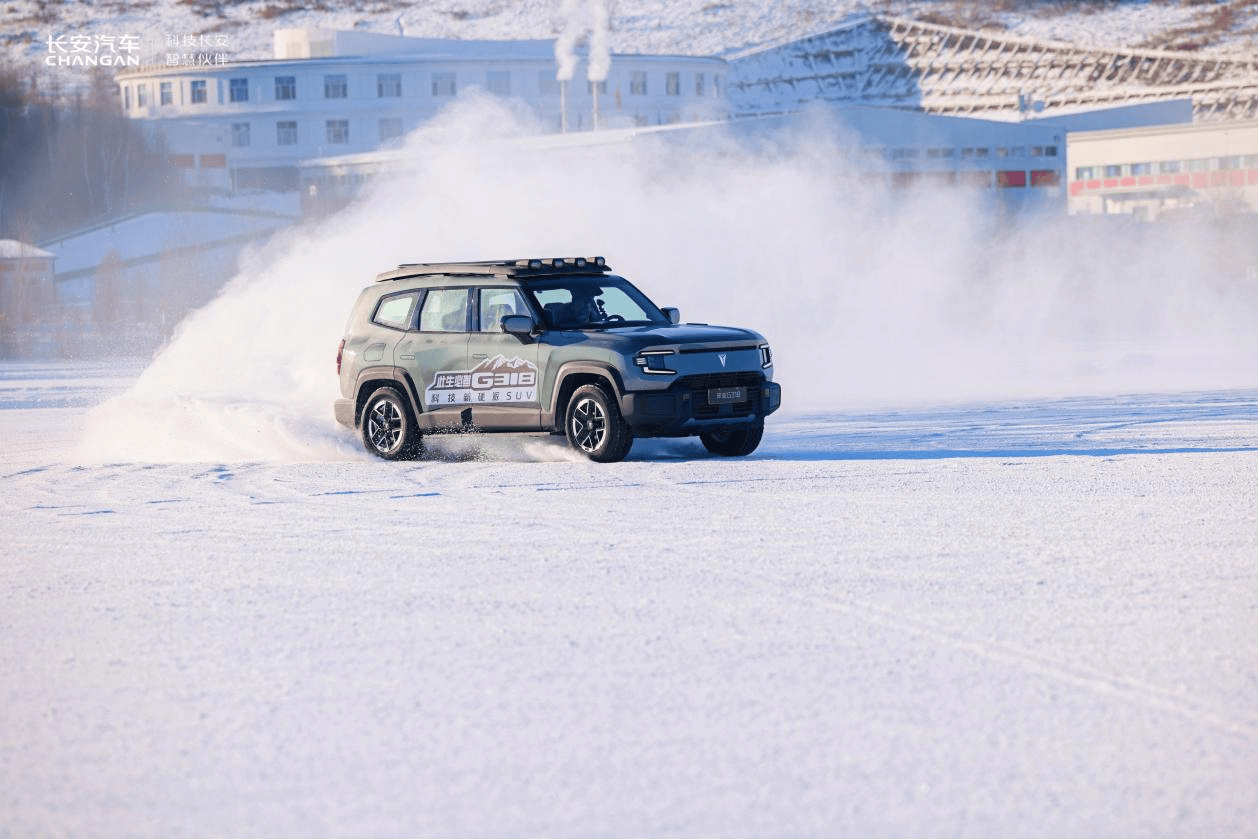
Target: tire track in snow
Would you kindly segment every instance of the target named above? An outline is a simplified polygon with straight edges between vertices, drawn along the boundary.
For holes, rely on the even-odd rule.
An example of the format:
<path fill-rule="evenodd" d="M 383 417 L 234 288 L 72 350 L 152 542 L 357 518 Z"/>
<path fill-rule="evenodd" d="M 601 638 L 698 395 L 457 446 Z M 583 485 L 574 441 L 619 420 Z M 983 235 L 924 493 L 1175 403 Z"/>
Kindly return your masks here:
<path fill-rule="evenodd" d="M 1179 716 L 1246 739 L 1258 740 L 1258 718 L 1253 715 L 1230 715 L 1195 698 L 1083 664 L 1063 662 L 1052 657 L 1003 642 L 983 640 L 924 620 L 909 617 L 866 603 L 849 600 L 838 600 L 795 592 L 787 592 L 798 600 L 849 615 L 865 622 L 923 638 L 932 642 L 1039 675 L 1095 693 Z M 763 576 L 764 581 L 779 582 Z"/>

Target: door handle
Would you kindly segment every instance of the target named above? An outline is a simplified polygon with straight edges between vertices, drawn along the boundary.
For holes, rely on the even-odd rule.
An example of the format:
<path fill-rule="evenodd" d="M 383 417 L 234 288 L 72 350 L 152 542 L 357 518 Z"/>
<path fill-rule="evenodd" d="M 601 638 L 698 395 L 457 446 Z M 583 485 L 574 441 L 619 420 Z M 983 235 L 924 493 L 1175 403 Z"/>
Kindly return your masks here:
<path fill-rule="evenodd" d="M 487 359 L 488 355 L 484 353 L 474 353 L 471 357 L 478 360 Z"/>
<path fill-rule="evenodd" d="M 400 354 L 398 357 L 402 360 L 414 360 L 416 355 L 412 354 Z"/>

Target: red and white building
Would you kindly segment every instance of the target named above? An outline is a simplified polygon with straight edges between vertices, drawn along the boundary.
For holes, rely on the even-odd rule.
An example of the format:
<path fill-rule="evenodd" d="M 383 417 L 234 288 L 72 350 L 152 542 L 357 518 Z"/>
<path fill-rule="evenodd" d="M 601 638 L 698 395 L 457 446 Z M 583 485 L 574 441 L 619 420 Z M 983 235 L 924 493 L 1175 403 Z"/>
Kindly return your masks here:
<path fill-rule="evenodd" d="M 1068 138 L 1068 211 L 1072 214 L 1128 214 L 1138 219 L 1153 220 L 1166 213 L 1190 210 L 1218 213 L 1233 212 L 1258 213 L 1258 120 L 1167 125 L 1115 130 L 1072 132 Z"/>

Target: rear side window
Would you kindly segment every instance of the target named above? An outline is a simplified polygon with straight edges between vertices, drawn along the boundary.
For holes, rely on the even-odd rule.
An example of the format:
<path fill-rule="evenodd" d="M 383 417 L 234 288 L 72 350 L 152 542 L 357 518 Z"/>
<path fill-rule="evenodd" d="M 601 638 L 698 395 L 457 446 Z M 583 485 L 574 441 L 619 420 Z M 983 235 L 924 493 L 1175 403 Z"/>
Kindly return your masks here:
<path fill-rule="evenodd" d="M 383 298 L 378 305 L 373 319 L 374 323 L 391 328 L 405 330 L 411 327 L 416 302 L 418 298 L 418 293 L 407 293 L 409 294 L 396 295 Z"/>
<path fill-rule="evenodd" d="M 468 330 L 469 299 L 469 288 L 454 288 L 452 289 L 432 289 L 427 294 L 420 317 L 420 327 L 421 331 L 446 332 L 464 332 Z"/>

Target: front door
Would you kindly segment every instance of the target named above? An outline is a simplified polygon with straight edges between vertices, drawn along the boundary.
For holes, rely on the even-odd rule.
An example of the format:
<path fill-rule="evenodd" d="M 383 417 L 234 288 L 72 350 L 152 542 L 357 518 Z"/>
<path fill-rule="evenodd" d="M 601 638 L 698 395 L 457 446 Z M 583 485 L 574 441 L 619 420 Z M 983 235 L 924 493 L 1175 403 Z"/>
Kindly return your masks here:
<path fill-rule="evenodd" d="M 530 311 L 521 293 L 512 287 L 483 287 L 478 290 L 474 326 L 468 344 L 472 418 L 475 425 L 488 430 L 532 431 L 540 429 L 540 410 L 537 342 L 526 336 L 522 337 L 502 331 L 502 319 L 509 315 L 528 315 Z"/>

